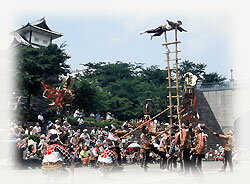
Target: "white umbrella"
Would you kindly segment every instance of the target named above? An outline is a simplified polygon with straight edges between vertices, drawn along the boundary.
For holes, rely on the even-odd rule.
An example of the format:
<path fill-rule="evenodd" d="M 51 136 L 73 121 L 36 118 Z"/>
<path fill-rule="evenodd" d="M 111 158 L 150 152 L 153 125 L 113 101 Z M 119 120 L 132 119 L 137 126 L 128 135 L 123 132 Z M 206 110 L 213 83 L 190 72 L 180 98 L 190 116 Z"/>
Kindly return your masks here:
<path fill-rule="evenodd" d="M 140 145 L 137 143 L 132 143 L 126 148 L 140 148 Z"/>

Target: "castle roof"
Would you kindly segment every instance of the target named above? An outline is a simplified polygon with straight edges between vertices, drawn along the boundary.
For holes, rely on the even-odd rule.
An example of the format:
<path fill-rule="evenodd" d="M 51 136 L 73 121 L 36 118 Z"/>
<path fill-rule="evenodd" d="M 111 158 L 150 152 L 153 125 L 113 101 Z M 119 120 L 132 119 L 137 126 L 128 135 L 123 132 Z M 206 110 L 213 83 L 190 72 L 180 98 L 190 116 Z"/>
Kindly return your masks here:
<path fill-rule="evenodd" d="M 35 21 L 31 23 L 28 23 L 20 28 L 10 33 L 14 36 L 15 36 L 17 32 L 20 35 L 24 35 L 29 32 L 32 31 L 40 33 L 46 35 L 50 37 L 52 37 L 52 39 L 54 39 L 58 38 L 62 36 L 62 33 L 59 33 L 54 31 L 50 29 L 46 22 L 45 18 L 43 17 L 42 19 Z"/>

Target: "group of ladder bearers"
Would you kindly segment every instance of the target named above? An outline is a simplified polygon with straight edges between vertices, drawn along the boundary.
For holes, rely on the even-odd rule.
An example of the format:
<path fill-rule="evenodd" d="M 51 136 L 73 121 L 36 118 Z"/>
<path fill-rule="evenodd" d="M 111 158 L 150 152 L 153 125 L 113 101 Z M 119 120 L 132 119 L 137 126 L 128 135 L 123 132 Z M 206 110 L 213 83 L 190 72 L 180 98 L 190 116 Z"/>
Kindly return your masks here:
<path fill-rule="evenodd" d="M 168 127 L 164 131 L 158 132 L 154 132 L 150 131 L 147 127 L 142 127 L 141 139 L 142 147 L 141 151 L 143 152 L 143 158 L 141 166 L 147 173 L 148 164 L 150 161 L 149 155 L 151 151 L 160 156 L 160 168 L 163 169 L 167 168 L 168 169 L 172 169 L 172 167 L 177 168 L 177 159 L 179 158 L 180 161 L 181 171 L 184 174 L 189 174 L 191 170 L 198 174 L 202 174 L 202 168 L 201 161 L 203 157 L 204 159 L 205 153 L 205 148 L 207 140 L 207 134 L 204 133 L 205 125 L 200 123 L 195 126 L 189 121 L 184 121 L 182 124 L 181 130 L 179 130 L 179 125 L 173 124 L 172 128 Z M 161 135 L 159 147 L 160 148 L 154 147 L 152 140 L 152 136 L 158 136 Z M 156 139 L 154 141 L 158 142 Z"/>

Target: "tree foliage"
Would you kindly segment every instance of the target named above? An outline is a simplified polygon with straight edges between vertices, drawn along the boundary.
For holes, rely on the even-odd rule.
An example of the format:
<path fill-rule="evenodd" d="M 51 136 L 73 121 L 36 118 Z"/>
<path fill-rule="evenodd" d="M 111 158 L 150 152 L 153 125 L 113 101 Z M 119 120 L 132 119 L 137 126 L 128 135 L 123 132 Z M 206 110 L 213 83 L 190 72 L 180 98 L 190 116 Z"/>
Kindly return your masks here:
<path fill-rule="evenodd" d="M 213 72 L 212 73 L 204 74 L 204 81 L 203 79 L 202 83 L 218 83 L 222 82 L 226 80 L 226 77 L 223 76 L 218 74 L 219 73 Z"/>
<path fill-rule="evenodd" d="M 40 81 L 43 81 L 49 84 L 55 84 L 59 83 L 59 76 L 67 74 L 69 71 L 70 66 L 66 64 L 66 60 L 69 58 L 64 51 L 65 45 L 61 45 L 59 48 L 56 44 L 52 44 L 47 47 L 41 47 L 37 48 L 29 47 L 19 47 L 16 57 L 16 79 L 20 93 L 24 95 L 29 95 L 37 93 L 41 87 Z"/>
<path fill-rule="evenodd" d="M 103 115 L 110 111 L 113 115 L 120 120 L 126 120 L 143 116 L 143 108 L 146 99 L 153 99 L 153 114 L 159 113 L 167 107 L 168 101 L 167 74 L 166 70 L 161 69 L 157 66 L 144 67 L 143 63 L 129 63 L 118 61 L 114 63 L 103 62 L 83 64 L 84 70 L 84 74 L 76 79 L 73 87 L 76 97 L 73 103 L 73 108 L 79 108 L 84 110 L 86 115 L 97 111 Z M 25 47 L 20 48 L 16 58 L 16 79 L 21 94 L 25 96 L 29 96 L 33 94 L 37 95 L 42 93 L 40 81 L 43 81 L 48 84 L 57 85 L 60 83 L 59 76 L 68 74 L 70 67 L 66 63 L 68 57 L 64 50 L 65 45 L 59 46 L 52 44 L 47 47 L 41 47 L 37 48 Z M 180 64 L 180 76 L 183 76 L 186 72 L 190 72 L 196 75 L 200 81 L 204 83 L 219 82 L 224 81 L 226 78 L 216 73 L 206 73 L 206 64 L 202 63 L 196 63 L 187 60 Z M 163 115 L 161 120 L 167 120 Z"/>
<path fill-rule="evenodd" d="M 97 112 L 104 114 L 109 111 L 119 119 L 124 120 L 141 117 L 143 116 L 143 107 L 146 99 L 152 99 L 154 103 L 153 114 L 160 112 L 167 107 L 168 103 L 167 94 L 168 96 L 167 82 L 166 78 L 167 74 L 166 70 L 162 70 L 157 66 L 144 67 L 142 63 L 137 63 L 133 64 L 118 61 L 114 63 L 107 63 L 103 62 L 95 63 L 89 63 L 82 65 L 85 67 L 84 74 L 75 85 L 75 91 L 77 95 L 75 102 L 75 106 L 84 109 L 86 113 Z M 180 76 L 183 76 L 186 72 L 190 72 L 196 75 L 201 82 L 216 82 L 226 80 L 216 73 L 207 74 L 205 70 L 207 65 L 203 63 L 195 63 L 187 60 L 180 64 Z M 161 120 L 165 120 L 163 116 Z"/>

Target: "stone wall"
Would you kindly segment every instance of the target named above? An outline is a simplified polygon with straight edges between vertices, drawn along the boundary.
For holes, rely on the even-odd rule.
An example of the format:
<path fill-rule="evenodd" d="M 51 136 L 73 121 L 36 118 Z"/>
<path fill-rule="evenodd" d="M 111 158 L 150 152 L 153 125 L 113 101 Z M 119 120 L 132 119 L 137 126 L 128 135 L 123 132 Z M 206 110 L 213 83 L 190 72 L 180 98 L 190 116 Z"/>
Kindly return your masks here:
<path fill-rule="evenodd" d="M 199 114 L 201 122 L 204 122 L 208 128 L 217 133 L 223 134 L 221 127 L 216 118 L 214 113 L 211 108 L 203 92 L 198 90 L 196 91 L 197 101 L 197 110 Z M 205 131 L 208 135 L 208 148 L 213 147 L 217 146 L 215 145 L 218 144 L 223 145 L 224 143 L 223 141 L 214 135 L 213 136 L 213 132 L 212 132 L 207 129 Z"/>
<path fill-rule="evenodd" d="M 224 89 L 212 89 L 202 90 L 203 93 L 211 109 L 214 114 L 216 119 L 221 127 L 223 132 L 226 133 L 231 129 L 233 129 L 233 127 L 235 119 L 233 109 L 233 100 L 234 102 L 233 94 L 234 92 L 232 88 L 228 88 Z"/>

